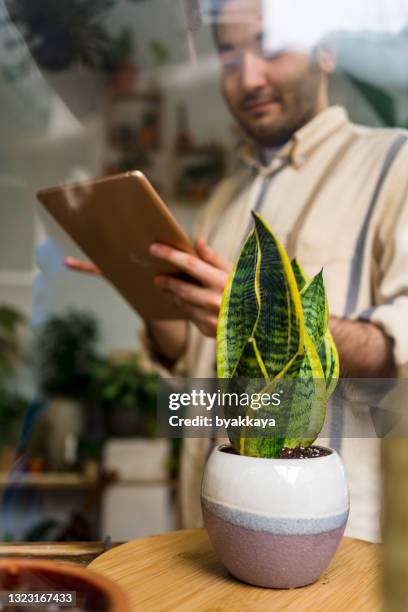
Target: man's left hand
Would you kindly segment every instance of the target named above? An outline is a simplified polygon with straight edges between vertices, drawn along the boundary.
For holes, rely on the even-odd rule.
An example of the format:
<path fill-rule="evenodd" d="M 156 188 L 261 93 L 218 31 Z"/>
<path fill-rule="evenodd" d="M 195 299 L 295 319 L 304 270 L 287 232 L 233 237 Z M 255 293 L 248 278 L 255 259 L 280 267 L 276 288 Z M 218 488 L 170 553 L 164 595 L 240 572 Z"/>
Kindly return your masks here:
<path fill-rule="evenodd" d="M 204 239 L 200 238 L 195 243 L 196 255 L 192 255 L 163 244 L 156 243 L 151 246 L 150 251 L 153 256 L 172 264 L 182 272 L 187 274 L 200 284 L 196 284 L 167 275 L 160 275 L 155 278 L 156 287 L 170 295 L 186 314 L 186 319 L 192 321 L 205 336 L 212 337 L 216 336 L 218 318 L 223 292 L 233 265 L 228 262 L 207 245 Z"/>

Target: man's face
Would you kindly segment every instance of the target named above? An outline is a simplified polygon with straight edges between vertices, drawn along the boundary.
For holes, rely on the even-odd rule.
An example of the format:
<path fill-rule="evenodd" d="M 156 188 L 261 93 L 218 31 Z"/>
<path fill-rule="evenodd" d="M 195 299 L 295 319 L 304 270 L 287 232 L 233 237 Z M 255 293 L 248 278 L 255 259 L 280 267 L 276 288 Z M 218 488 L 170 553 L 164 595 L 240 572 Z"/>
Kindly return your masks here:
<path fill-rule="evenodd" d="M 263 43 L 263 33 L 264 27 L 262 23 L 261 2 L 257 0 L 229 0 L 220 14 L 221 19 L 216 28 L 216 35 L 222 66 L 222 87 L 225 98 L 233 114 L 244 130 L 262 146 L 269 147 L 277 146 L 288 140 L 294 132 L 315 116 L 319 110 L 319 95 L 323 82 L 323 73 L 310 57 L 299 52 L 289 51 L 266 55 Z M 238 12 L 251 16 L 240 23 L 234 22 L 233 16 Z"/>

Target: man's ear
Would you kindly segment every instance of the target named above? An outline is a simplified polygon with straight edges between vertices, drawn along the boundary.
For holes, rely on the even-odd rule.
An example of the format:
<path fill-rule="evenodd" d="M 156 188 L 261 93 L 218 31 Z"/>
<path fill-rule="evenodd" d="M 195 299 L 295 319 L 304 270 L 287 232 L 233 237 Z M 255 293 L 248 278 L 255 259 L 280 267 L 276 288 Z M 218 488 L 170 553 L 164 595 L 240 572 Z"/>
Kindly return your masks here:
<path fill-rule="evenodd" d="M 324 73 L 328 75 L 334 72 L 336 65 L 336 61 L 337 59 L 335 50 L 332 44 L 325 43 L 318 46 L 317 53 L 317 58 L 318 64 L 320 68 Z"/>

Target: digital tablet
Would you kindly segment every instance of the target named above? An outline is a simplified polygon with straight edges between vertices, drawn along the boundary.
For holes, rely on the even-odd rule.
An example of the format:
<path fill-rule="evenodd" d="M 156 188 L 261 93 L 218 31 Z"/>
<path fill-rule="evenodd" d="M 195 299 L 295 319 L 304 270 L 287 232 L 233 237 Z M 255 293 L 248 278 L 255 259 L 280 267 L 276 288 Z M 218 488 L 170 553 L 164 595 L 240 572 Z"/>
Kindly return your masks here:
<path fill-rule="evenodd" d="M 51 215 L 55 219 L 134 309 L 146 320 L 180 319 L 186 317 L 177 305 L 154 286 L 154 277 L 159 274 L 169 274 L 180 275 L 180 271 L 170 265 L 160 261 L 150 255 L 149 248 L 152 243 L 161 242 L 190 253 L 194 253 L 193 245 L 145 176 L 138 170 L 86 182 L 56 187 L 39 191 L 37 197 Z"/>

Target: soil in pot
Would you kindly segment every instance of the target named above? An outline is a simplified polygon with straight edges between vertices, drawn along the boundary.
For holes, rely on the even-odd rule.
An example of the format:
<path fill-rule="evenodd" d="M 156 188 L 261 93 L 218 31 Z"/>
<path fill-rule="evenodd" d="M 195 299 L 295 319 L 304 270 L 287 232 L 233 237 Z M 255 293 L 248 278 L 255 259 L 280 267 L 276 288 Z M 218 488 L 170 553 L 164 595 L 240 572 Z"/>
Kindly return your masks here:
<path fill-rule="evenodd" d="M 295 449 L 284 447 L 281 452 L 279 458 L 284 459 L 304 459 L 321 457 L 330 455 L 333 452 L 329 449 L 324 447 L 317 446 L 303 447 L 302 446 Z M 221 450 L 226 453 L 238 455 L 237 451 L 230 446 L 224 446 Z"/>

